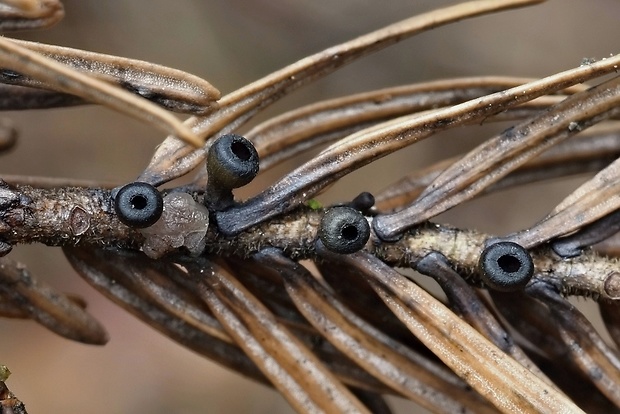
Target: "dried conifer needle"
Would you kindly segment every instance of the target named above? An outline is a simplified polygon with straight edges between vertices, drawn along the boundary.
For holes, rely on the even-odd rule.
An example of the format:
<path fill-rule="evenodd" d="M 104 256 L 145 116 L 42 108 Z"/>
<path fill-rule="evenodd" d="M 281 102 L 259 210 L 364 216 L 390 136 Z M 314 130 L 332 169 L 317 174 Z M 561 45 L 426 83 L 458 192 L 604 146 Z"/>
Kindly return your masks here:
<path fill-rule="evenodd" d="M 295 208 L 343 176 L 382 157 L 446 129 L 479 120 L 522 103 L 615 70 L 620 63 L 620 54 L 606 60 L 563 72 L 523 85 L 450 107 L 422 114 L 399 118 L 355 133 L 327 148 L 311 160 L 288 174 L 263 192 L 240 206 L 218 214 L 219 227 L 226 235 L 233 235 L 265 219 Z M 381 237 L 391 238 L 412 224 L 408 215 L 420 215 L 413 207 L 399 215 L 378 217 L 372 224 Z M 614 101 L 619 97 L 608 96 L 601 102 L 589 103 L 598 109 L 606 108 L 608 112 Z M 566 99 L 570 104 L 578 99 L 574 95 Z M 567 134 L 578 132 L 568 130 Z M 612 79 L 611 84 L 618 82 Z M 522 149 L 519 145 L 516 151 Z"/>
<path fill-rule="evenodd" d="M 155 103 L 171 111 L 198 114 L 203 114 L 209 112 L 217 105 L 216 101 L 220 98 L 220 92 L 208 82 L 198 77 L 182 71 L 147 62 L 64 47 L 11 39 L 5 39 L 22 47 L 57 61 L 92 77 L 112 83 Z M 20 85 L 54 89 L 54 85 L 49 85 L 37 80 L 22 77 L 7 79 L 14 83 Z"/>
<path fill-rule="evenodd" d="M 546 383 L 503 352 L 419 286 L 409 281 L 393 269 L 367 253 L 360 252 L 347 256 L 340 256 L 340 260 L 361 272 L 371 284 L 379 296 L 412 332 L 419 339 L 450 368 L 499 409 L 505 412 L 550 412 L 583 413 L 580 409 L 568 398 Z"/>
<path fill-rule="evenodd" d="M 203 141 L 186 126 L 171 114 L 151 103 L 119 88 L 81 73 L 51 59 L 17 45 L 8 39 L 0 38 L 0 61 L 3 67 L 17 72 L 49 84 L 61 92 L 73 94 L 88 100 L 111 108 L 157 127 L 197 147 L 202 145 Z"/>
<path fill-rule="evenodd" d="M 604 127 L 602 124 L 555 146 L 525 164 L 485 189 L 483 193 L 489 193 L 520 185 L 561 177 L 601 170 L 620 156 L 620 129 L 618 125 L 612 124 Z M 376 208 L 380 211 L 389 212 L 412 202 L 445 170 L 459 160 L 463 156 L 458 156 L 450 159 L 443 160 L 426 168 L 418 170 L 403 178 L 376 194 Z"/>
<path fill-rule="evenodd" d="M 0 289 L 0 316 L 8 318 L 13 318 L 28 319 L 30 316 L 29 310 L 21 308 L 18 303 L 13 303 L 13 293 L 5 293 L 4 290 Z"/>
<path fill-rule="evenodd" d="M 264 382 L 265 380 L 261 373 L 245 354 L 236 346 L 207 333 L 208 329 L 198 328 L 180 319 L 167 308 L 155 303 L 142 293 L 140 286 L 132 285 L 133 273 L 143 271 L 139 263 L 133 261 L 139 253 L 108 250 L 68 247 L 63 250 L 69 262 L 81 277 L 108 298 L 155 329 L 186 347 L 202 355 L 252 378 Z M 140 260 L 145 260 L 143 255 Z"/>
<path fill-rule="evenodd" d="M 352 387 L 359 387 L 379 393 L 391 392 L 390 388 L 385 385 L 351 361 L 343 360 L 341 352 L 329 346 L 318 349 L 314 346 L 318 343 L 324 343 L 324 339 L 316 330 L 311 327 L 292 302 L 285 289 L 277 269 L 271 268 L 271 262 L 262 256 L 255 256 L 251 260 L 236 260 L 232 258 L 226 261 L 226 268 L 234 272 L 235 278 L 266 306 L 272 311 L 279 321 L 286 327 L 309 348 L 319 355 L 322 361 L 331 371 L 335 373 L 342 382 Z"/>
<path fill-rule="evenodd" d="M 275 163 L 293 156 L 300 151 L 334 140 L 339 136 L 345 136 L 370 124 L 404 115 L 455 104 L 529 82 L 534 79 L 502 77 L 470 78 L 442 80 L 377 90 L 316 103 L 284 113 L 258 125 L 246 133 L 245 137 L 253 142 L 259 153 L 261 161 L 261 171 Z"/>
<path fill-rule="evenodd" d="M 551 359 L 560 361 L 566 352 L 561 339 L 557 331 L 557 323 L 550 317 L 548 307 L 540 301 L 535 299 L 523 291 L 506 293 L 497 291 L 489 291 L 489 294 L 492 299 L 495 306 L 499 312 L 519 334 L 526 338 L 537 346 L 541 352 Z"/>
<path fill-rule="evenodd" d="M 52 91 L 14 85 L 0 84 L 0 110 L 6 111 L 11 110 L 43 109 L 61 107 L 67 107 L 86 104 L 90 103 L 83 99 L 73 95 Z"/>
<path fill-rule="evenodd" d="M 388 240 L 395 238 L 404 231 L 461 203 L 472 198 L 483 190 L 543 151 L 584 129 L 605 119 L 618 112 L 617 107 L 620 102 L 620 77 L 616 77 L 593 88 L 568 97 L 564 101 L 538 116 L 522 123 L 485 142 L 466 155 L 438 176 L 414 203 L 395 213 L 377 217 L 373 223 L 374 229 L 381 238 Z M 518 243 L 527 248 L 532 245 L 519 239 Z"/>
<path fill-rule="evenodd" d="M 452 310 L 493 343 L 539 377 L 552 386 L 552 382 L 546 376 L 531 360 L 526 354 L 514 341 L 509 333 L 505 330 L 469 284 L 449 266 L 446 257 L 434 251 L 412 265 L 416 270 L 433 278 L 441 287 L 448 299 Z"/>
<path fill-rule="evenodd" d="M 620 346 L 620 302 L 616 301 L 600 301 L 599 306 L 600 312 L 604 323 L 612 339 L 616 345 L 616 347 Z"/>
<path fill-rule="evenodd" d="M 328 371 L 316 356 L 275 319 L 273 315 L 231 275 L 222 267 L 212 263 L 203 262 L 200 271 L 196 276 L 201 278 L 200 293 L 218 319 L 236 341 L 254 360 L 293 407 L 303 412 L 312 412 L 317 409 L 327 412 L 357 412 L 364 413 L 368 411 L 332 373 Z"/>
<path fill-rule="evenodd" d="M 220 321 L 224 328 L 228 330 L 235 341 L 237 341 L 244 352 L 261 370 L 275 388 L 279 390 L 293 408 L 301 412 L 320 412 L 320 408 L 312 400 L 304 389 L 291 378 L 286 371 L 261 345 L 258 341 L 249 331 L 230 308 L 222 301 L 217 296 L 213 290 L 212 290 L 203 285 L 201 295 L 204 301 L 208 304 L 215 315 Z"/>
<path fill-rule="evenodd" d="M 4 0 L 0 2 L 0 31 L 4 32 L 11 31 L 18 31 L 47 28 L 53 25 L 62 19 L 64 15 L 64 9 L 62 3 L 56 0 Z"/>
<path fill-rule="evenodd" d="M 620 233 L 616 233 L 615 235 L 608 238 L 598 244 L 594 247 L 596 251 L 610 258 L 620 258 Z"/>
<path fill-rule="evenodd" d="M 618 406 L 620 405 L 620 357 L 615 350 L 608 346 L 584 315 L 558 293 L 543 284 L 536 284 L 528 287 L 527 292 L 542 301 L 547 305 L 555 323 L 555 328 L 558 332 L 560 337 L 565 343 L 565 348 L 568 352 L 570 357 L 583 372 L 597 387 L 605 395 Z"/>
<path fill-rule="evenodd" d="M 348 63 L 419 33 L 460 20 L 513 8 L 523 7 L 539 3 L 545 0 L 475 0 L 424 13 L 361 36 L 355 39 L 327 49 L 290 65 L 223 97 L 220 101 L 220 109 L 208 116 L 199 118 L 192 118 L 185 123 L 202 137 L 208 138 L 215 135 L 233 132 L 259 111 L 297 88 L 329 74 Z M 207 147 L 196 150 L 187 147 L 173 138 L 168 138 L 159 146 L 149 165 L 139 178 L 156 186 L 186 174 L 200 164 L 206 155 Z"/>
<path fill-rule="evenodd" d="M 385 335 L 350 311 L 304 268 L 298 264 L 285 257 L 275 249 L 261 251 L 257 257 L 268 259 L 272 267 L 283 277 L 287 291 L 299 309 L 313 325 L 318 330 L 335 346 L 366 370 L 398 392 L 432 411 L 451 412 L 495 412 L 489 406 L 469 392 L 464 384 L 455 384 L 437 376 L 432 372 L 428 372 L 420 362 L 423 357 Z"/>
<path fill-rule="evenodd" d="M 218 340 L 233 344 L 232 340 L 226 333 L 218 322 L 195 293 L 196 286 L 188 280 L 187 274 L 173 263 L 153 260 L 140 253 L 120 257 L 127 274 L 131 277 L 132 282 L 139 286 L 139 290 L 145 299 L 154 301 L 172 316 L 194 328 L 207 334 Z"/>
<path fill-rule="evenodd" d="M 579 188 L 560 204 L 562 208 L 558 210 L 557 206 L 552 213 L 544 219 L 530 228 L 506 237 L 506 240 L 514 241 L 527 247 L 535 246 L 557 237 L 565 235 L 570 233 L 607 216 L 620 208 L 620 158 L 601 171 L 594 177 Z"/>
<path fill-rule="evenodd" d="M 511 82 L 473 86 L 459 85 L 457 81 L 446 81 L 432 82 L 393 89 L 375 91 L 314 104 L 284 114 L 257 126 L 244 135 L 255 144 L 261 158 L 261 172 L 265 171 L 271 167 L 302 152 L 324 144 L 333 142 L 355 132 L 381 122 L 401 116 L 453 105 L 478 97 L 494 93 L 524 82 L 517 83 L 515 79 Z M 561 100 L 561 96 L 551 96 L 526 103 L 514 109 L 493 116 L 487 121 L 503 121 L 510 119 L 526 117 Z M 446 85 L 456 83 L 451 90 L 441 90 L 442 83 Z M 439 90 L 417 90 L 425 87 L 430 88 L 437 87 Z"/>
<path fill-rule="evenodd" d="M 319 102 L 290 111 L 261 123 L 243 135 L 254 143 L 260 156 L 261 173 L 278 164 L 303 152 L 335 141 L 369 126 L 400 116 L 457 104 L 465 101 L 526 83 L 532 79 L 507 77 L 475 77 L 435 81 L 377 90 Z M 497 121 L 532 116 L 536 112 L 558 102 L 563 96 L 542 97 L 494 116 L 485 121 Z M 197 188 L 205 187 L 209 175 L 202 169 L 193 181 L 193 185 Z M 563 92 L 572 93 L 585 89 L 579 85 Z"/>
<path fill-rule="evenodd" d="M 565 237 L 554 240 L 551 244 L 552 249 L 559 255 L 566 258 L 576 256 L 582 253 L 583 250 L 610 238 L 620 232 L 620 209 L 615 211 L 581 228 L 577 232 Z"/>
<path fill-rule="evenodd" d="M 4 256 L 0 261 L 0 290 L 3 296 L 8 296 L 16 307 L 21 308 L 28 316 L 52 331 L 64 337 L 84 343 L 101 345 L 107 342 L 108 336 L 103 327 L 89 314 L 80 307 L 63 295 L 55 291 L 48 285 L 38 280 L 21 264 L 13 261 Z"/>
<path fill-rule="evenodd" d="M 112 189 L 124 184 L 120 182 L 103 181 L 73 178 L 50 177 L 44 176 L 20 175 L 16 175 L 2 174 L 1 180 L 13 185 L 25 185 L 40 188 L 47 188 L 49 189 L 63 187 L 101 188 L 108 189 Z"/>

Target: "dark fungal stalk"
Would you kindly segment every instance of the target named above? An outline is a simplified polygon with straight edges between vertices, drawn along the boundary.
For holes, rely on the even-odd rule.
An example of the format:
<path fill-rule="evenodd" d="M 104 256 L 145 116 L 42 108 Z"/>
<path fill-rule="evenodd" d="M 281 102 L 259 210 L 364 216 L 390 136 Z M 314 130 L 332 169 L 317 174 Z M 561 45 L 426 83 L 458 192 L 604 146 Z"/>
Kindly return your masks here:
<path fill-rule="evenodd" d="M 363 214 L 371 214 L 375 203 L 375 197 L 370 192 L 364 191 L 358 195 L 349 203 L 347 205 L 359 211 Z"/>
<path fill-rule="evenodd" d="M 240 135 L 226 134 L 217 139 L 209 150 L 206 163 L 207 173 L 209 178 L 204 197 L 204 203 L 210 211 L 221 211 L 234 205 L 233 189 L 241 187 L 251 182 L 258 173 L 259 169 L 259 159 L 258 154 L 252 143 Z"/>

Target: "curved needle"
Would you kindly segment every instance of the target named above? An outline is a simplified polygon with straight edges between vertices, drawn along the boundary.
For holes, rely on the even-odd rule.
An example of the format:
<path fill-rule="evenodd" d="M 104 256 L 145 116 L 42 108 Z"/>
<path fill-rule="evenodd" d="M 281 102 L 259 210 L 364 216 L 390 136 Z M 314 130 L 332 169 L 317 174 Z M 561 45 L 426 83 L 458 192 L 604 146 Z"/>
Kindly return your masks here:
<path fill-rule="evenodd" d="M 586 128 L 608 118 L 618 111 L 617 107 L 620 103 L 620 77 L 616 77 L 586 91 L 570 96 L 557 105 L 539 115 L 505 131 L 480 145 L 447 169 L 429 185 L 415 202 L 398 212 L 377 217 L 373 224 L 375 231 L 383 240 L 392 240 L 404 231 L 461 203 L 472 198 L 488 187 L 545 150 Z M 523 247 L 532 247 L 528 241 Z"/>
<path fill-rule="evenodd" d="M 213 110 L 217 105 L 216 101 L 220 98 L 220 92 L 208 82 L 198 77 L 179 70 L 143 61 L 70 48 L 12 39 L 5 39 L 15 44 L 64 64 L 78 71 L 119 86 L 159 105 L 171 111 L 186 113 L 203 114 Z M 54 84 L 46 84 L 38 80 L 21 77 L 5 77 L 5 80 L 12 84 L 50 89 L 54 89 Z"/>
<path fill-rule="evenodd" d="M 338 259 L 359 271 L 367 280 L 386 304 L 412 332 L 421 341 L 451 369 L 478 392 L 503 412 L 540 413 L 584 413 L 571 400 L 504 353 L 430 294 L 373 256 L 362 251 L 349 255 L 343 255 Z M 333 260 L 335 255 L 330 253 L 320 252 L 326 259 Z"/>
<path fill-rule="evenodd" d="M 287 258 L 275 249 L 264 249 L 256 256 L 269 261 L 283 279 L 287 291 L 299 309 L 317 330 L 338 349 L 374 376 L 401 394 L 434 412 L 489 413 L 496 411 L 476 395 L 463 383 L 455 383 L 434 371 L 430 370 L 423 356 L 391 338 L 365 321 L 349 309 L 333 295 L 327 287 L 319 282 L 303 267 Z"/>
<path fill-rule="evenodd" d="M 287 330 L 262 303 L 221 266 L 204 261 L 200 264 L 187 264 L 199 279 L 198 292 L 230 335 L 257 365 L 295 409 L 301 412 L 368 412 L 363 405 L 320 361 L 317 356 Z"/>
<path fill-rule="evenodd" d="M 219 228 L 225 235 L 234 235 L 266 219 L 293 209 L 297 207 L 345 175 L 382 157 L 446 129 L 485 118 L 519 104 L 610 72 L 615 71 L 620 62 L 620 54 L 609 59 L 563 72 L 510 89 L 478 98 L 447 108 L 420 114 L 416 114 L 380 124 L 351 135 L 327 148 L 311 160 L 290 173 L 260 194 L 241 205 L 216 214 Z M 401 230 L 402 220 L 382 216 L 375 219 L 375 229 L 384 237 L 390 237 Z"/>
<path fill-rule="evenodd" d="M 534 79 L 492 76 L 448 79 L 381 89 L 322 101 L 295 109 L 261 123 L 243 135 L 253 143 L 260 157 L 260 173 L 263 173 L 279 163 L 322 145 L 329 144 L 353 133 L 376 124 L 401 116 L 458 104 L 465 101 L 500 91 L 532 81 Z M 540 98 L 491 117 L 488 121 L 499 121 L 530 116 L 561 100 L 562 95 L 553 95 Z M 191 183 L 194 188 L 204 188 L 208 180 L 208 173 L 202 168 Z M 586 88 L 580 85 L 561 92 L 569 94 Z"/>
<path fill-rule="evenodd" d="M 220 100 L 220 109 L 209 116 L 189 119 L 185 124 L 197 134 L 205 138 L 234 131 L 258 112 L 297 88 L 329 74 L 348 63 L 419 33 L 460 20 L 508 9 L 522 7 L 539 3 L 545 0 L 475 0 L 424 13 L 390 25 L 305 58 L 235 91 Z M 201 163 L 205 158 L 208 146 L 195 150 L 184 145 L 170 136 L 158 148 L 149 165 L 138 179 L 156 186 L 186 174 Z"/>
<path fill-rule="evenodd" d="M 66 338 L 84 343 L 102 345 L 108 341 L 108 336 L 104 328 L 89 314 L 81 307 L 65 296 L 61 294 L 45 283 L 36 279 L 23 265 L 4 256 L 0 261 L 0 298 L 7 300 L 15 308 L 10 316 L 15 317 L 26 317 L 36 321 L 50 330 Z"/>
<path fill-rule="evenodd" d="M 62 3 L 57 0 L 2 0 L 0 3 L 0 32 L 29 30 L 46 28 L 55 24 L 64 17 L 64 9 Z"/>
<path fill-rule="evenodd" d="M 163 131 L 174 134 L 180 138 L 196 147 L 200 147 L 204 142 L 186 126 L 171 114 L 151 103 L 119 88 L 81 73 L 51 59 L 22 47 L 7 39 L 0 37 L 0 62 L 4 68 L 26 75 L 55 87 L 57 91 L 76 95 L 85 99 L 108 107 L 147 123 L 158 127 Z"/>
<path fill-rule="evenodd" d="M 585 183 L 560 204 L 561 209 L 557 207 L 547 217 L 533 226 L 504 238 L 508 240 L 514 241 L 528 248 L 541 244 L 551 239 L 571 233 L 611 214 L 620 209 L 620 158 L 602 170 L 590 180 Z M 612 223 L 607 223 L 607 226 L 612 226 Z M 616 217 L 612 222 L 618 221 Z"/>
<path fill-rule="evenodd" d="M 484 190 L 482 194 L 486 194 L 511 187 L 549 179 L 600 170 L 608 165 L 620 156 L 620 130 L 617 124 L 597 126 L 586 132 L 559 144 L 544 152 L 539 156 L 531 160 Z M 440 161 L 426 168 L 415 171 L 375 194 L 375 208 L 382 212 L 386 212 L 397 209 L 401 206 L 411 203 L 444 171 L 460 159 L 463 155 Z"/>

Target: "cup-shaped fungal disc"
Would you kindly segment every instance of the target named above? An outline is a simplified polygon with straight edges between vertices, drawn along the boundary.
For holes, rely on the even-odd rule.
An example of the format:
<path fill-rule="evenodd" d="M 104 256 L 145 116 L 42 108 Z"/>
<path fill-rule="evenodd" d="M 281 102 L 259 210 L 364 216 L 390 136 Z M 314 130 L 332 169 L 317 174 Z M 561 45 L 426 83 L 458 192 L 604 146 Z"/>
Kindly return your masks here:
<path fill-rule="evenodd" d="M 507 292 L 518 290 L 524 288 L 531 278 L 534 271 L 534 267 L 532 259 L 527 250 L 518 244 L 511 242 L 499 242 L 488 245 L 482 252 L 479 262 L 483 282 L 490 288 L 495 290 Z"/>
<path fill-rule="evenodd" d="M 159 191 L 150 184 L 142 182 L 134 182 L 121 187 L 116 193 L 114 197 L 114 206 L 116 214 L 121 222 L 131 227 L 138 228 L 143 228 L 148 227 L 155 223 L 161 216 L 163 209 L 163 199 Z"/>
<path fill-rule="evenodd" d="M 258 154 L 253 144 L 242 136 L 231 134 L 227 134 L 222 136 L 216 140 L 210 148 L 207 159 L 207 168 L 209 180 L 224 188 L 232 189 L 247 185 L 258 174 L 259 168 L 259 159 Z"/>
<path fill-rule="evenodd" d="M 346 206 L 333 207 L 326 211 L 321 221 L 319 229 L 319 238 L 325 247 L 334 253 L 345 254 L 353 253 L 360 250 L 364 247 L 370 236 L 370 227 L 367 220 L 359 211 Z"/>

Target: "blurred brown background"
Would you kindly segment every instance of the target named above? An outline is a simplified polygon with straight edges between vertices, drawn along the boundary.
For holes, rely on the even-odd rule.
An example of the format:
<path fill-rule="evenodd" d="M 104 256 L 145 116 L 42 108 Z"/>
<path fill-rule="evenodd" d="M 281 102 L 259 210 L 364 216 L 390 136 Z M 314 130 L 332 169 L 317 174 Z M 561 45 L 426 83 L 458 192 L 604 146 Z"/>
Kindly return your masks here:
<path fill-rule="evenodd" d="M 0 362 L 14 371 L 7 385 L 26 403 L 30 413 L 237 413 L 288 413 L 292 411 L 275 392 L 232 373 L 177 345 L 107 301 L 75 275 L 58 249 L 35 246 L 18 246 L 12 255 L 24 261 L 36 275 L 63 291 L 77 293 L 88 299 L 90 312 L 106 325 L 112 340 L 104 347 L 84 346 L 58 337 L 32 322 L 0 319 Z M 314 52 L 417 13 L 454 2 L 443 1 L 411 1 L 319 0 L 300 2 L 281 0 L 175 0 L 138 0 L 128 1 L 66 0 L 66 19 L 50 30 L 17 35 L 22 38 L 146 60 L 182 69 L 207 79 L 226 93 Z M 616 0 L 556 0 L 536 7 L 473 19 L 426 33 L 364 59 L 292 95 L 270 109 L 263 117 L 316 100 L 383 87 L 447 77 L 478 75 L 510 75 L 540 77 L 579 65 L 583 58 L 601 58 L 618 52 L 620 5 Z M 126 182 L 135 179 L 163 137 L 158 131 L 103 108 L 85 107 L 62 110 L 9 113 L 21 132 L 18 148 L 2 158 L 0 173 L 74 177 Z M 438 220 L 500 234 L 525 227 L 541 217 L 585 177 L 502 193 L 466 204 L 443 216 Z M 342 180 L 323 197 L 323 201 L 346 200 L 364 190 L 377 191 L 409 171 L 466 150 L 506 125 L 494 125 L 449 132 L 382 160 Z M 261 187 L 302 161 L 298 160 L 271 173 L 256 185 Z M 414 412 L 414 405 L 393 399 L 400 412 Z"/>

